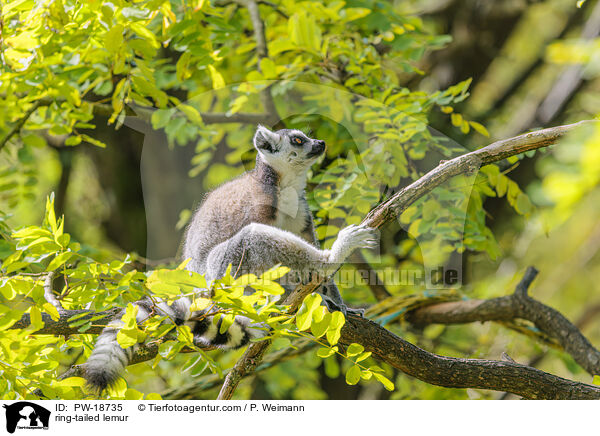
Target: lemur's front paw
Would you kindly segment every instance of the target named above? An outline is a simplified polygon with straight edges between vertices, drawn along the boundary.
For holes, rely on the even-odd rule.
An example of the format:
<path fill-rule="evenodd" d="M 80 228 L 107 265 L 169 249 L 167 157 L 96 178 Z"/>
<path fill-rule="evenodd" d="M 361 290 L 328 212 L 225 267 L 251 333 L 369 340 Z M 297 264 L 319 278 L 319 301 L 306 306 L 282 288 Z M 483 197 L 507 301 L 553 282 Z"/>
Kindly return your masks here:
<path fill-rule="evenodd" d="M 337 239 L 333 245 L 331 251 L 333 263 L 342 263 L 355 249 L 362 248 L 374 248 L 377 244 L 377 236 L 376 229 L 363 225 L 350 225 L 339 232 Z"/>

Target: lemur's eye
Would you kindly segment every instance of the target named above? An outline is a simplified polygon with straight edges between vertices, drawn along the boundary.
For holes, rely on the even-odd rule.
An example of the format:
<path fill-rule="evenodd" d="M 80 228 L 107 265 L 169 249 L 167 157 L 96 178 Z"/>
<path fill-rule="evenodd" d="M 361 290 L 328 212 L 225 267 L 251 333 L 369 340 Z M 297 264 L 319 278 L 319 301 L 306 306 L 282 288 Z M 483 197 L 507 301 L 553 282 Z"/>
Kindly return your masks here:
<path fill-rule="evenodd" d="M 299 144 L 299 145 L 303 143 L 303 140 L 301 138 L 297 137 L 293 138 L 293 140 L 294 144 Z"/>

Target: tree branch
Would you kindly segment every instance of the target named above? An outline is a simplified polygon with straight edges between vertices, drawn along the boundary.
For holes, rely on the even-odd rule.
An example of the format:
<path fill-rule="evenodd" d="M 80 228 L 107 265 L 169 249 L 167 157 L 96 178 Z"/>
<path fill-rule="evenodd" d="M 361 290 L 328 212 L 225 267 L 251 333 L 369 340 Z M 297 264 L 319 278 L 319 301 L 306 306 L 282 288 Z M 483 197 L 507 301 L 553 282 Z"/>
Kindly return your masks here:
<path fill-rule="evenodd" d="M 481 149 L 471 152 L 448 161 L 443 161 L 435 168 L 411 184 L 401 190 L 389 199 L 372 210 L 361 223 L 374 228 L 379 227 L 398 217 L 403 211 L 417 200 L 451 178 L 459 174 L 475 172 L 481 166 L 502 160 L 508 157 L 554 144 L 559 139 L 569 132 L 580 126 L 589 122 L 584 121 L 574 124 L 550 128 L 528 133 L 512 138 L 495 142 Z M 234 368 L 237 372 L 232 371 L 227 377 L 217 399 L 230 399 L 242 377 L 252 371 L 259 362 L 269 344 L 265 341 L 257 344 L 250 345 L 245 354 L 239 359 Z M 292 304 L 295 308 L 299 307 L 304 298 L 318 286 L 311 285 L 302 285 L 297 288 L 288 297 L 285 304 Z"/>
<path fill-rule="evenodd" d="M 271 342 L 266 340 L 257 343 L 251 344 L 243 355 L 236 363 L 232 369 L 227 375 L 217 399 L 231 399 L 232 396 L 239 383 L 245 376 L 254 371 L 257 366 L 260 362 Z M 297 311 L 305 297 L 316 290 L 320 285 L 323 280 L 319 277 L 315 277 L 311 283 L 298 287 L 284 300 L 283 305 L 288 305 L 290 306 L 287 312 L 291 314 Z"/>
<path fill-rule="evenodd" d="M 55 274 L 53 270 L 47 274 L 43 284 L 44 292 L 44 296 L 47 302 L 53 305 L 57 309 L 59 313 L 64 312 L 64 309 L 61 304 L 55 296 L 53 292 L 53 279 Z"/>
<path fill-rule="evenodd" d="M 425 325 L 437 323 L 442 324 L 456 324 L 480 321 L 509 321 L 518 318 L 527 320 L 531 322 L 544 333 L 557 340 L 563 349 L 573 357 L 575 361 L 591 374 L 600 374 L 600 353 L 575 326 L 559 312 L 530 297 L 527 291 L 530 284 L 537 274 L 537 269 L 530 267 L 512 295 L 486 300 L 471 300 L 440 303 L 420 308 L 408 313 L 405 318 L 411 323 Z"/>
<path fill-rule="evenodd" d="M 25 113 L 23 117 L 18 120 L 13 127 L 7 134 L 0 142 L 0 150 L 2 150 L 13 136 L 19 132 L 25 123 L 30 117 L 42 104 L 38 101 L 36 101 L 29 110 Z"/>
<path fill-rule="evenodd" d="M 269 57 L 268 48 L 264 31 L 265 27 L 260 15 L 259 7 L 255 0 L 237 0 L 238 3 L 243 5 L 248 9 L 254 32 L 254 36 L 256 43 L 256 52 L 258 60 L 257 68 L 260 72 L 261 70 L 260 64 L 262 59 Z M 279 121 L 279 117 L 269 86 L 266 86 L 260 93 L 261 102 L 265 111 L 269 115 L 265 122 L 269 124 L 273 124 Z"/>
<path fill-rule="evenodd" d="M 351 255 L 352 263 L 373 294 L 377 301 L 382 301 L 392 296 L 387 290 L 383 283 L 379 281 L 379 278 L 376 272 L 360 252 L 361 251 L 356 251 Z"/>
<path fill-rule="evenodd" d="M 508 139 L 497 141 L 478 150 L 468 153 L 447 161 L 441 161 L 438 166 L 411 184 L 407 186 L 371 211 L 361 223 L 376 228 L 378 228 L 396 218 L 413 203 L 440 185 L 456 175 L 471 173 L 477 170 L 482 166 L 490 164 L 518 154 L 552 145 L 568 133 L 585 124 L 595 123 L 595 121 L 583 121 L 572 124 L 544 129 L 524 134 Z"/>
<path fill-rule="evenodd" d="M 370 320 L 349 315 L 341 333 L 341 342 L 346 343 L 361 343 L 366 351 L 370 351 L 382 360 L 403 372 L 427 383 L 450 388 L 474 388 L 510 392 L 529 399 L 600 399 L 600 387 L 565 379 L 528 366 L 511 362 L 474 359 L 465 359 L 440 356 L 421 349 L 397 336 Z"/>
<path fill-rule="evenodd" d="M 564 379 L 528 366 L 512 362 L 471 359 L 458 359 L 439 356 L 421 349 L 394 335 L 384 328 L 369 320 L 357 317 L 348 317 L 342 331 L 341 342 L 347 344 L 358 342 L 382 360 L 410 375 L 428 383 L 446 387 L 490 389 L 513 393 L 526 398 L 539 399 L 600 399 L 600 388 L 593 386 Z M 268 356 L 264 365 L 260 362 L 269 344 L 268 340 L 251 345 L 243 356 L 229 372 L 219 395 L 223 399 L 230 398 L 241 380 L 245 376 L 266 366 L 270 366 L 285 356 Z M 69 327 L 68 319 L 76 315 L 87 313 L 77 321 L 103 315 L 85 333 L 99 333 L 121 309 L 115 308 L 108 311 L 92 313 L 82 310 L 73 310 L 63 311 L 58 321 L 52 321 L 48 314 L 43 314 L 44 328 L 35 334 L 58 334 L 65 335 L 78 333 L 78 327 Z M 138 345 L 130 364 L 138 363 L 152 359 L 158 354 L 159 345 L 165 338 Z M 522 295 L 535 276 L 534 270 L 530 268 L 515 291 Z M 85 365 L 75 365 L 62 375 L 60 379 L 83 374 Z M 198 390 L 199 386 L 194 385 L 183 390 L 175 389 L 172 394 L 180 398 Z M 13 328 L 26 328 L 29 324 L 29 315 L 25 315 Z M 201 386 L 205 388 L 213 387 L 219 380 L 216 376 L 204 381 Z M 501 301 L 497 306 L 502 310 L 508 297 L 493 300 Z M 424 309 L 451 303 L 445 303 L 416 310 L 415 314 Z M 564 318 L 558 312 L 554 311 L 554 317 Z M 308 346 L 302 347 L 302 351 L 309 350 Z M 191 348 L 182 352 L 194 352 Z"/>
<path fill-rule="evenodd" d="M 264 123 L 266 119 L 272 119 L 271 113 L 238 113 L 230 114 L 215 112 L 207 112 L 205 113 L 200 113 L 202 120 L 205 124 L 220 124 L 231 123 L 254 124 Z M 150 122 L 151 116 L 156 109 L 152 108 L 136 107 L 135 110 L 129 107 L 125 107 L 126 115 L 138 117 L 145 121 Z M 113 115 L 113 109 L 111 105 L 107 104 L 87 101 L 92 105 L 92 111 L 94 115 L 109 118 Z M 45 97 L 35 102 L 40 106 L 48 106 L 57 101 L 62 100 L 49 97 Z"/>

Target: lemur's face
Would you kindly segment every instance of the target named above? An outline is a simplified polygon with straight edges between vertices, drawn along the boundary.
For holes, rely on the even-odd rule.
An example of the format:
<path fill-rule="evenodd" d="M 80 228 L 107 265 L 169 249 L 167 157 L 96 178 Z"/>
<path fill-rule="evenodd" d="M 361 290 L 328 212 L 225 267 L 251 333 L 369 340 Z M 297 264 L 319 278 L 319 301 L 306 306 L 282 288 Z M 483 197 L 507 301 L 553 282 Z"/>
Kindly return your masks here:
<path fill-rule="evenodd" d="M 294 172 L 305 171 L 325 152 L 325 141 L 310 138 L 300 131 L 291 129 L 284 129 L 274 132 L 264 127 L 259 125 L 254 138 L 254 145 L 264 160 L 278 172 L 296 171 Z"/>

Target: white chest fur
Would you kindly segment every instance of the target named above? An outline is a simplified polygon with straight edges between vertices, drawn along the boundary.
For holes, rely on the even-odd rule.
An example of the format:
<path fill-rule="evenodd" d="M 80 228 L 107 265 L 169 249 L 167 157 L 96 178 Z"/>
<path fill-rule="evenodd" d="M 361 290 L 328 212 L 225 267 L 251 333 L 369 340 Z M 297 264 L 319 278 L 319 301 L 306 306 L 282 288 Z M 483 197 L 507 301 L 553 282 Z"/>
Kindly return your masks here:
<path fill-rule="evenodd" d="M 306 202 L 304 198 L 304 187 L 289 186 L 280 188 L 277 203 L 277 213 L 275 223 L 277 227 L 291 232 L 298 235 L 305 229 L 307 221 L 307 214 L 309 213 Z"/>
<path fill-rule="evenodd" d="M 306 227 L 309 212 L 305 198 L 306 179 L 308 167 L 303 166 L 299 167 L 295 167 L 290 163 L 285 160 L 282 160 L 273 162 L 269 161 L 269 165 L 274 169 L 278 176 L 276 206 L 276 217 L 274 225 L 279 228 L 293 233 L 300 236 L 302 232 Z"/>

